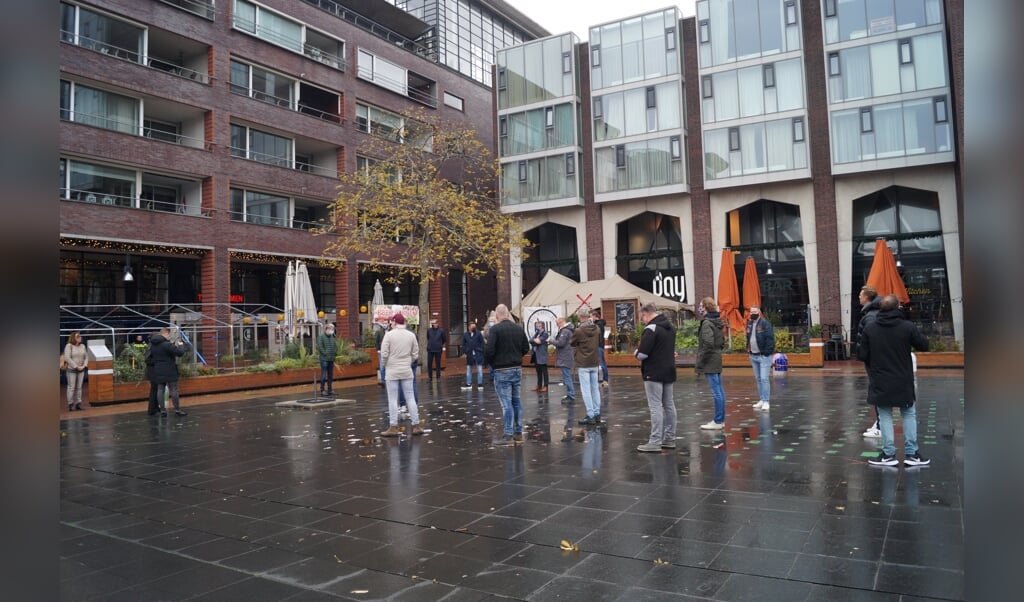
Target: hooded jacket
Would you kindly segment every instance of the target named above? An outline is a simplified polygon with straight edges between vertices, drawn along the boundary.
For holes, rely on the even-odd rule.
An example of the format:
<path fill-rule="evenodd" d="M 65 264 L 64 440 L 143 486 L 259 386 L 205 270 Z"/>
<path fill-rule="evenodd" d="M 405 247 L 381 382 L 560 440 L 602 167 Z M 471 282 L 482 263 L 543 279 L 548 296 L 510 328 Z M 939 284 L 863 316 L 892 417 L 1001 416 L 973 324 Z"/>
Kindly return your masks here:
<path fill-rule="evenodd" d="M 722 370 L 722 352 L 725 342 L 723 330 L 724 324 L 720 316 L 720 312 L 708 312 L 698 328 L 698 347 L 695 368 L 696 374 L 720 374 Z"/>
<path fill-rule="evenodd" d="M 643 380 L 664 383 L 676 382 L 675 351 L 675 326 L 662 314 L 657 314 L 648 322 L 643 331 L 637 351 L 638 355 L 646 356 L 641 360 L 641 372 Z"/>
<path fill-rule="evenodd" d="M 484 340 L 482 335 L 479 330 L 468 330 L 463 334 L 462 341 L 462 350 L 466 357 L 467 364 L 472 365 L 481 365 L 484 360 Z"/>
<path fill-rule="evenodd" d="M 600 360 L 599 349 L 601 345 L 601 330 L 591 319 L 580 324 L 573 333 L 570 342 L 575 351 L 574 356 L 574 361 L 577 368 L 592 368 L 600 366 Z"/>
<path fill-rule="evenodd" d="M 752 332 L 754 333 L 756 343 L 759 350 L 759 354 L 769 356 L 775 353 L 775 345 L 774 330 L 770 321 L 761 314 L 758 320 L 747 320 L 745 330 L 748 353 L 751 353 L 750 341 Z"/>
<path fill-rule="evenodd" d="M 178 382 L 179 374 L 176 359 L 184 355 L 186 350 L 184 344 L 175 344 L 160 334 L 155 334 L 150 337 L 151 355 L 154 363 L 150 374 L 152 382 L 161 383 Z"/>
<path fill-rule="evenodd" d="M 915 390 L 911 350 L 927 351 L 929 346 L 928 340 L 913 323 L 903 318 L 899 308 L 887 311 L 878 311 L 876 319 L 866 325 L 858 347 L 858 356 L 866 365 L 869 379 L 867 400 L 869 404 L 885 407 L 909 407 L 915 402 Z"/>

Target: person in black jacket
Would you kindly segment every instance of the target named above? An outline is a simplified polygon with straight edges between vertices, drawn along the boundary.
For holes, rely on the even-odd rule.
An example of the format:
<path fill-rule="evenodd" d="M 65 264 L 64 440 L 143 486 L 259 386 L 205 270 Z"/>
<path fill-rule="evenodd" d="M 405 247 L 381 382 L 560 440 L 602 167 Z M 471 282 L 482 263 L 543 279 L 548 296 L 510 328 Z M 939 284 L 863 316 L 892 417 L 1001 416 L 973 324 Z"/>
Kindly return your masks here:
<path fill-rule="evenodd" d="M 428 369 L 427 367 L 428 380 L 433 381 L 435 372 L 438 382 L 441 378 L 441 372 L 442 354 L 446 350 L 447 342 L 447 335 L 446 331 L 438 327 L 438 320 L 432 319 L 426 333 L 426 350 L 428 354 Z"/>
<path fill-rule="evenodd" d="M 860 291 L 859 296 L 859 301 L 862 307 L 861 312 L 861 316 L 858 325 L 857 334 L 858 346 L 866 326 L 875 321 L 881 300 L 875 287 L 868 285 L 864 285 Z M 878 438 L 882 436 L 879 426 L 877 407 L 874 412 L 875 414 L 875 419 L 871 427 L 864 431 L 863 436 L 869 438 Z"/>
<path fill-rule="evenodd" d="M 495 309 L 495 317 L 497 321 L 489 330 L 485 343 L 484 356 L 488 364 L 493 366 L 495 388 L 503 410 L 503 419 L 504 433 L 503 437 L 494 441 L 494 445 L 507 446 L 522 442 L 522 432 L 523 428 L 521 395 L 520 390 L 521 384 L 523 356 L 530 352 L 530 343 L 523 328 L 512 321 L 510 313 L 506 305 L 500 303 Z"/>
<path fill-rule="evenodd" d="M 151 374 L 151 402 L 154 394 L 153 383 L 156 385 L 156 393 L 162 392 L 164 384 L 166 385 L 175 409 L 175 416 L 184 416 L 188 413 L 180 408 L 178 386 L 179 374 L 176 358 L 183 356 L 185 352 L 184 344 L 180 339 L 175 342 L 171 342 L 169 328 L 161 328 L 158 334 L 153 335 L 150 340 L 153 363 Z M 159 395 L 157 401 L 162 417 L 167 415 L 164 399 Z"/>
<path fill-rule="evenodd" d="M 929 342 L 913 323 L 903 318 L 897 298 L 893 295 L 886 295 L 880 302 L 877 318 L 865 327 L 858 348 L 858 355 L 867 367 L 869 377 L 868 390 L 868 402 L 877 408 L 882 439 L 882 450 L 877 458 L 867 460 L 871 465 L 894 466 L 900 464 L 895 455 L 895 450 L 892 409 L 899 406 L 904 438 L 905 466 L 926 466 L 930 461 L 919 454 L 916 438 L 917 428 L 915 401 L 915 387 L 911 354 L 911 350 L 928 351 Z"/>
<path fill-rule="evenodd" d="M 640 308 L 640 317 L 645 325 L 635 357 L 641 361 L 641 370 L 651 418 L 651 430 L 648 442 L 637 447 L 640 452 L 659 452 L 663 449 L 676 449 L 675 435 L 677 415 L 673 394 L 674 383 L 676 379 L 675 354 L 675 327 L 663 314 L 658 313 L 654 303 L 647 303 Z"/>

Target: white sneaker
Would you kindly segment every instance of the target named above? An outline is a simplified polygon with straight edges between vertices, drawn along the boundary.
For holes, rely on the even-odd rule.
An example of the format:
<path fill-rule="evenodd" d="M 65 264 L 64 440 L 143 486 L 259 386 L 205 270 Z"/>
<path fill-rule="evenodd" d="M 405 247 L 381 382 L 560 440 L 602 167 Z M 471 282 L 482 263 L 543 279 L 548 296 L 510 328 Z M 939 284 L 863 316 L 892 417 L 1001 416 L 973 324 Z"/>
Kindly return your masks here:
<path fill-rule="evenodd" d="M 472 390 L 474 388 L 470 385 L 465 385 L 467 386 L 461 386 L 460 389 L 464 391 L 468 390 Z"/>
<path fill-rule="evenodd" d="M 763 404 L 766 403 L 762 400 L 759 400 L 759 401 L 753 404 L 752 405 L 753 409 L 758 410 L 762 409 Z"/>
<path fill-rule="evenodd" d="M 717 423 L 713 421 L 707 423 L 700 426 L 701 429 L 708 430 L 720 430 L 724 429 L 724 423 Z"/>
<path fill-rule="evenodd" d="M 869 428 L 863 433 L 863 437 L 868 438 L 881 438 L 881 434 L 880 430 L 877 425 L 873 425 L 873 426 Z"/>
<path fill-rule="evenodd" d="M 770 408 L 770 402 L 766 401 L 764 401 L 759 409 L 763 411 L 768 411 Z"/>

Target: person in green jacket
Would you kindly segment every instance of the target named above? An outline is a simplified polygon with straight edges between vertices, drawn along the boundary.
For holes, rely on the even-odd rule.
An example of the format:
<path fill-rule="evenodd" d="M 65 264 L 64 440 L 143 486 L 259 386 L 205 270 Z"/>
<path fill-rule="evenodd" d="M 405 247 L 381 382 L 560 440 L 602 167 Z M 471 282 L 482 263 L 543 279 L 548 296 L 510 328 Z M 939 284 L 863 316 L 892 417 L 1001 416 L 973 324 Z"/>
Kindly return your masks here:
<path fill-rule="evenodd" d="M 337 354 L 337 341 L 335 335 L 335 326 L 329 322 L 325 327 L 323 332 L 317 337 L 317 350 L 320 360 L 321 372 L 319 386 L 321 395 L 333 396 L 333 375 L 334 361 Z"/>

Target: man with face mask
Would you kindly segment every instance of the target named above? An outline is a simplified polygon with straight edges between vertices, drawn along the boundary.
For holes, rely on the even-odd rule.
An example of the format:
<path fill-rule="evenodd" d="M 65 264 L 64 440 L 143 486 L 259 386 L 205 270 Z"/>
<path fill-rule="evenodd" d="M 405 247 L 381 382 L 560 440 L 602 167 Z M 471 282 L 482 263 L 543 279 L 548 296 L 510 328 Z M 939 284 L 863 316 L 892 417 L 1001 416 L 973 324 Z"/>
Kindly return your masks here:
<path fill-rule="evenodd" d="M 771 323 L 761 315 L 760 307 L 752 306 L 750 310 L 750 315 L 746 325 L 746 332 L 747 350 L 753 369 L 759 395 L 759 401 L 753 405 L 754 409 L 765 411 L 770 410 L 770 394 L 771 390 L 770 373 L 775 346 L 773 327 Z"/>
<path fill-rule="evenodd" d="M 484 339 L 478 330 L 477 331 L 475 322 L 470 322 L 467 329 L 462 338 L 462 348 L 466 356 L 466 383 L 462 390 L 472 390 L 472 371 L 474 365 L 476 367 L 477 375 L 477 386 L 482 388 L 483 384 Z"/>

